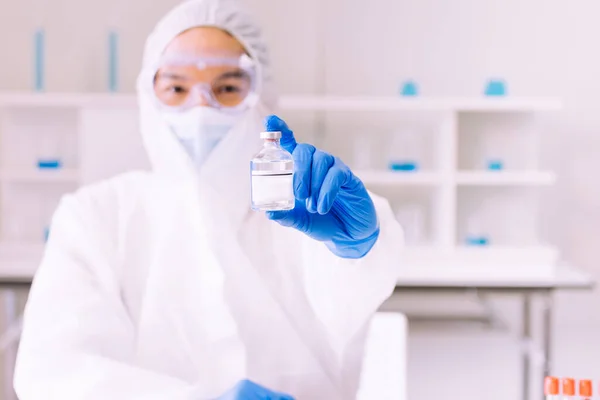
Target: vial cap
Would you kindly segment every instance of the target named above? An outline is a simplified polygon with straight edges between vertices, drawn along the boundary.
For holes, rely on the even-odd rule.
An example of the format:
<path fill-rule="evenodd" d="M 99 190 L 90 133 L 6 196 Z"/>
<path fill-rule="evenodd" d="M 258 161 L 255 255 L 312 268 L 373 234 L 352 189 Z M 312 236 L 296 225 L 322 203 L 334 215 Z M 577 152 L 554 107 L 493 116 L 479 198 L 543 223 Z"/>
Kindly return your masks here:
<path fill-rule="evenodd" d="M 261 132 L 260 134 L 260 138 L 263 139 L 280 139 L 282 135 L 283 134 L 279 131 L 271 131 L 269 132 Z"/>
<path fill-rule="evenodd" d="M 544 387 L 544 392 L 546 396 L 551 395 L 558 395 L 559 393 L 559 379 L 555 377 L 547 377 L 545 378 Z"/>
<path fill-rule="evenodd" d="M 590 397 L 593 395 L 592 382 L 591 380 L 580 380 L 579 383 L 579 395 L 582 396 Z"/>
<path fill-rule="evenodd" d="M 564 395 L 571 396 L 575 396 L 575 380 L 571 378 L 563 378 L 562 381 L 562 394 Z"/>

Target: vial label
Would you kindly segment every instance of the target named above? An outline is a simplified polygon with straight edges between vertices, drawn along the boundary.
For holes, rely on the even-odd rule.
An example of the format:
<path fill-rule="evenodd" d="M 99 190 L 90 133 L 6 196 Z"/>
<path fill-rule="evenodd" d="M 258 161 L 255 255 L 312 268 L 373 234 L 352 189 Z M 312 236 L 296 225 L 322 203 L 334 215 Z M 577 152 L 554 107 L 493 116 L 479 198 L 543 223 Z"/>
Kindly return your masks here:
<path fill-rule="evenodd" d="M 285 174 L 272 174 L 268 175 L 262 174 L 258 175 L 252 174 L 252 200 L 255 205 L 260 205 L 274 203 L 284 201 L 294 201 L 293 186 L 293 173 L 289 173 Z"/>

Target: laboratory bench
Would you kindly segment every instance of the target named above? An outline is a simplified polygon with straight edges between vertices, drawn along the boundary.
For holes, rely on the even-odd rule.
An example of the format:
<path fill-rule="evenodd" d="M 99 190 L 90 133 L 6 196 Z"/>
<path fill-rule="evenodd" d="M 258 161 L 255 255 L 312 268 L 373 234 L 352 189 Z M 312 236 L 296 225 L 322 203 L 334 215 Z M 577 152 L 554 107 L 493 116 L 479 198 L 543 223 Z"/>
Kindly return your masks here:
<path fill-rule="evenodd" d="M 532 388 L 541 387 L 541 381 L 531 373 L 534 360 L 535 346 L 533 332 L 536 321 L 535 315 L 532 311 L 532 301 L 538 297 L 542 303 L 541 338 L 537 345 L 541 350 L 543 362 L 543 376 L 552 376 L 552 348 L 554 303 L 553 296 L 557 291 L 578 290 L 592 290 L 595 285 L 594 280 L 586 274 L 574 268 L 564 266 L 554 268 L 552 274 L 524 274 L 516 269 L 511 277 L 510 269 L 501 266 L 480 268 L 479 272 L 468 274 L 462 272 L 452 273 L 452 268 L 445 267 L 435 268 L 409 269 L 404 271 L 395 288 L 395 294 L 420 293 L 462 293 L 468 295 L 476 294 L 480 298 L 501 294 L 517 296 L 521 304 L 521 323 L 520 340 L 523 345 L 522 368 L 523 377 L 522 400 L 532 400 Z M 409 324 L 412 318 L 408 315 Z M 540 400 L 544 400 L 543 394 Z"/>
<path fill-rule="evenodd" d="M 543 355 L 543 374 L 547 376 L 552 374 L 552 345 L 554 302 L 552 297 L 557 291 L 570 290 L 592 290 L 595 284 L 591 277 L 573 268 L 565 267 L 557 267 L 552 275 L 541 275 L 516 273 L 511 276 L 510 271 L 505 268 L 498 267 L 497 271 L 481 268 L 477 273 L 473 271 L 466 273 L 464 269 L 454 272 L 447 267 L 441 268 L 415 268 L 403 269 L 395 289 L 395 293 L 471 293 L 476 292 L 481 295 L 507 294 L 517 296 L 521 303 L 521 313 L 522 327 L 520 335 L 523 344 L 531 344 L 534 340 L 532 332 L 536 321 L 532 312 L 532 301 L 538 297 L 543 304 L 540 348 Z M 14 356 L 22 325 L 22 319 L 17 306 L 17 294 L 28 290 L 32 284 L 33 270 L 23 274 L 22 270 L 9 269 L 7 265 L 0 264 L 0 289 L 3 293 L 6 317 L 4 330 L 0 338 L 0 349 L 7 357 L 9 363 Z M 522 363 L 523 379 L 522 400 L 532 400 L 530 395 L 532 387 L 542 385 L 531 373 L 533 358 L 531 346 L 524 346 Z M 7 382 L 12 382 L 12 373 L 6 377 Z"/>

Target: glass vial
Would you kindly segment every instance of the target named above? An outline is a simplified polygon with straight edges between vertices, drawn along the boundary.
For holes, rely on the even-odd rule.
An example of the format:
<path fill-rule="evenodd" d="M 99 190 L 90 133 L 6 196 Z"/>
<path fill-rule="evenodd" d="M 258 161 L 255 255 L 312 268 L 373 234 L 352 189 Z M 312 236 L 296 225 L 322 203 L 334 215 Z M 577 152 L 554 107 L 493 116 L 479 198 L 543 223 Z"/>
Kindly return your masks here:
<path fill-rule="evenodd" d="M 35 31 L 34 36 L 34 90 L 39 92 L 44 91 L 45 85 L 45 42 L 46 44 L 45 36 L 45 32 L 43 28 L 40 28 Z"/>
<path fill-rule="evenodd" d="M 117 30 L 110 30 L 108 38 L 108 53 L 109 58 L 108 63 L 108 88 L 110 92 L 118 92 L 118 88 L 119 78 L 118 74 L 119 70 L 119 63 L 118 59 L 119 51 L 119 38 Z"/>
<path fill-rule="evenodd" d="M 62 138 L 58 135 L 47 132 L 45 133 L 40 133 L 36 139 L 36 143 L 37 169 L 60 169 L 63 165 L 61 157 Z"/>
<path fill-rule="evenodd" d="M 423 158 L 422 150 L 423 150 L 422 136 L 418 131 L 408 130 L 403 131 L 397 131 L 392 133 L 387 145 L 388 157 L 388 168 L 393 171 L 402 172 L 412 172 L 417 171 L 423 167 L 420 164 Z"/>
<path fill-rule="evenodd" d="M 422 245 L 424 241 L 425 217 L 425 213 L 422 206 L 418 204 L 405 204 L 398 208 L 396 212 L 396 219 L 404 229 L 406 246 L 417 246 Z"/>
<path fill-rule="evenodd" d="M 292 155 L 280 146 L 281 132 L 263 132 L 259 135 L 263 141 L 263 147 L 259 153 L 255 155 L 251 162 L 251 171 L 252 209 L 258 211 L 290 210 L 294 208 L 295 202 L 293 188 L 293 173 L 294 165 Z"/>

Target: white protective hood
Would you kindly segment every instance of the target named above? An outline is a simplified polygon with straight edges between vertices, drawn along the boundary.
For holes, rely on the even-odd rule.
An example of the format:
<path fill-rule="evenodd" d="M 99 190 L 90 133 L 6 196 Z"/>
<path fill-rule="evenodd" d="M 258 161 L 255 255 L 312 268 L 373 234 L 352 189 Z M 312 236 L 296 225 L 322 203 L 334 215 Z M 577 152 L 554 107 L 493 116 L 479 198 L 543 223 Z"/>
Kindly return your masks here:
<path fill-rule="evenodd" d="M 188 0 L 179 5 L 159 21 L 146 43 L 142 69 L 137 83 L 140 111 L 140 124 L 144 144 L 155 172 L 168 175 L 174 179 L 197 179 L 199 171 L 202 185 L 209 185 L 225 204 L 235 221 L 239 221 L 248 210 L 250 194 L 249 161 L 260 148 L 259 132 L 263 130 L 262 122 L 274 102 L 271 85 L 268 54 L 259 28 L 237 0 Z M 200 26 L 211 26 L 225 30 L 235 37 L 245 48 L 257 65 L 257 77 L 260 100 L 256 106 L 246 112 L 244 116 L 212 152 L 205 164 L 198 172 L 170 128 L 163 119 L 156 103 L 153 91 L 154 74 L 161 55 L 172 40 L 181 33 L 189 29 Z"/>

